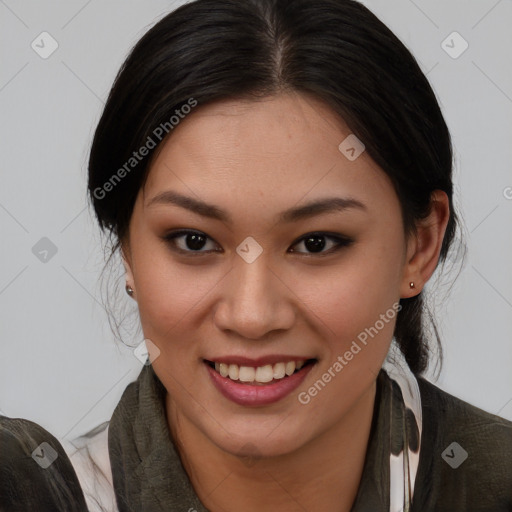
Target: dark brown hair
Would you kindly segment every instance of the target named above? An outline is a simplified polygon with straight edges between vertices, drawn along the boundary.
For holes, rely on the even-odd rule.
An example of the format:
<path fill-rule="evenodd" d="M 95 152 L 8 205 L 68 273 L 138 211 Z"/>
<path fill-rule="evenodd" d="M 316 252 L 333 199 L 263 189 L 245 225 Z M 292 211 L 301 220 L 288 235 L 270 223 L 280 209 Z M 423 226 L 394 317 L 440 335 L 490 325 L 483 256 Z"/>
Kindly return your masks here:
<path fill-rule="evenodd" d="M 127 233 L 135 199 L 147 176 L 151 159 L 146 157 L 131 168 L 125 167 L 135 151 L 155 137 L 155 128 L 165 126 L 172 137 L 170 118 L 193 98 L 200 106 L 220 99 L 237 98 L 256 99 L 288 90 L 313 94 L 337 112 L 366 147 L 366 151 L 391 179 L 401 204 L 405 232 L 414 232 L 416 222 L 429 214 L 431 193 L 438 188 L 449 196 L 451 212 L 441 252 L 441 259 L 445 258 L 455 233 L 457 222 L 452 200 L 452 153 L 451 138 L 433 90 L 414 57 L 393 33 L 363 5 L 352 0 L 196 0 L 180 7 L 155 24 L 134 47 L 118 73 L 96 130 L 90 155 L 88 190 L 100 226 L 112 236 L 114 252 Z M 402 300 L 394 335 L 412 371 L 417 374 L 425 372 L 429 358 L 429 344 L 424 329 L 425 305 L 421 294 Z"/>

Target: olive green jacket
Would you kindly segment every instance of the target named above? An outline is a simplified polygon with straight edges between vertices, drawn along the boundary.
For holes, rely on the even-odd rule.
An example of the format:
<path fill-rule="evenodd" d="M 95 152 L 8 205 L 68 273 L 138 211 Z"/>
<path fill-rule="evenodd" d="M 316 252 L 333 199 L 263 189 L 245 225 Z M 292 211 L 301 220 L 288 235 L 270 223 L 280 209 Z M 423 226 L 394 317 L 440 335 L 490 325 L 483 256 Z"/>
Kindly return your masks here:
<path fill-rule="evenodd" d="M 110 421 L 97 430 L 108 440 L 107 469 L 95 463 L 89 466 L 98 473 L 103 473 L 103 481 L 109 489 L 101 500 L 94 495 L 96 487 L 84 484 L 84 475 L 78 478 L 71 460 L 75 456 L 41 426 L 26 420 L 0 417 L 0 511 L 64 511 L 68 512 L 92 510 L 117 510 L 124 512 L 193 511 L 207 512 L 199 500 L 182 465 L 168 430 L 164 407 L 165 390 L 150 366 L 145 366 L 136 381 L 127 387 Z M 420 458 L 414 491 L 412 512 L 499 512 L 512 511 L 512 423 L 474 407 L 446 393 L 424 379 L 418 378 L 423 419 Z M 389 512 L 390 405 L 392 396 L 398 392 L 384 370 L 379 373 L 372 426 L 362 478 L 352 512 Z M 107 507 L 99 506 L 109 500 L 113 503 Z M 80 451 L 90 455 L 92 447 Z"/>

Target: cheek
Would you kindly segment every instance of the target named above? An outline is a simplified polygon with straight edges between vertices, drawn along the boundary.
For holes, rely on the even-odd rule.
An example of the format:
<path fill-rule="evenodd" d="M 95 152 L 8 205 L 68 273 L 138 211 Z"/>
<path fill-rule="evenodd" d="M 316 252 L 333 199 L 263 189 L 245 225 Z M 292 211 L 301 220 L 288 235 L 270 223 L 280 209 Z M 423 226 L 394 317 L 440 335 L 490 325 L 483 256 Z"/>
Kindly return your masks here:
<path fill-rule="evenodd" d="M 189 400 L 191 396 L 200 397 L 201 393 L 196 381 L 197 366 L 200 356 L 200 326 L 204 318 L 204 305 L 209 293 L 216 287 L 222 275 L 218 276 L 216 272 L 206 271 L 206 267 L 188 266 L 171 261 L 171 257 L 165 254 L 158 256 L 154 253 L 150 261 L 139 260 L 140 267 L 135 279 L 139 290 L 137 297 L 140 319 L 144 336 L 152 341 L 159 349 L 158 357 L 153 361 L 153 368 L 168 391 L 174 396 Z"/>
<path fill-rule="evenodd" d="M 392 307 L 399 297 L 400 274 L 400 262 L 399 251 L 389 246 L 379 251 L 375 250 L 355 252 L 353 257 L 347 259 L 341 264 L 315 273 L 303 274 L 300 279 L 296 279 L 293 288 L 294 292 L 308 308 L 323 324 L 326 337 L 343 343 L 355 337 L 366 328 L 374 325 L 376 321 Z M 391 337 L 392 327 L 388 328 L 388 322 L 383 330 L 387 337 Z M 393 310 L 387 315 L 394 317 Z"/>
<path fill-rule="evenodd" d="M 162 343 L 167 339 L 181 339 L 184 327 L 193 319 L 197 323 L 197 313 L 202 307 L 209 294 L 222 282 L 223 273 L 222 269 L 214 269 L 205 265 L 185 265 L 172 260 L 166 249 L 161 247 L 153 251 L 148 250 L 142 251 L 137 259 L 134 276 L 137 289 L 137 299 L 140 317 L 145 336 L 151 339 L 153 337 Z"/>

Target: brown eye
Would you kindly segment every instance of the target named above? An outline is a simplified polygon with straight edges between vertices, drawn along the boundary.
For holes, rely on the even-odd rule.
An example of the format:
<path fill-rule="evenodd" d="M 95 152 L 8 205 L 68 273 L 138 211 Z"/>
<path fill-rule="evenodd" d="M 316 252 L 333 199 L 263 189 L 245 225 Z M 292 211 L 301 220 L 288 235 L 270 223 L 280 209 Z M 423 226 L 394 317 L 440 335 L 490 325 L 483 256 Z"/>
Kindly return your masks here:
<path fill-rule="evenodd" d="M 294 246 L 299 246 L 303 245 L 306 250 L 305 254 L 311 255 L 316 254 L 324 255 L 325 254 L 330 254 L 344 247 L 346 247 L 353 243 L 353 240 L 348 238 L 337 235 L 329 235 L 325 233 L 311 233 L 302 237 Z M 301 253 L 304 252 L 295 249 L 291 249 L 291 252 L 297 252 Z M 328 251 L 324 251 L 327 246 Z"/>
<path fill-rule="evenodd" d="M 213 239 L 204 233 L 190 230 L 180 230 L 166 234 L 163 238 L 174 251 L 193 256 L 222 251 Z M 309 256 L 317 255 L 321 256 L 331 254 L 354 243 L 352 239 L 339 235 L 332 235 L 325 233 L 311 233 L 304 236 L 291 247 L 290 252 L 302 254 Z M 293 248 L 302 244 L 306 250 L 298 250 Z"/>
<path fill-rule="evenodd" d="M 168 242 L 172 249 L 182 253 L 193 253 L 202 254 L 212 252 L 220 252 L 216 248 L 217 246 L 213 240 L 204 233 L 187 230 L 176 231 L 178 232 L 169 233 L 163 237 L 166 242 Z M 213 249 L 201 250 L 208 246 L 208 240 L 213 245 Z"/>

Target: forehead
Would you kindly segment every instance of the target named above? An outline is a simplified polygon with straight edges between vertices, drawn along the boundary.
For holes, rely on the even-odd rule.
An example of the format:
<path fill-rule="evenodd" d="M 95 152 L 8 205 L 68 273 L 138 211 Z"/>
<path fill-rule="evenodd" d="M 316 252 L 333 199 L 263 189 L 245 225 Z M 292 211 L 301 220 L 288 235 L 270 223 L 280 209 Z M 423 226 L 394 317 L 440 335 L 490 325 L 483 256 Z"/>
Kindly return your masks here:
<path fill-rule="evenodd" d="M 197 107 L 175 127 L 152 164 L 144 190 L 146 198 L 167 189 L 178 190 L 220 203 L 225 203 L 235 196 L 247 201 L 263 203 L 268 206 L 297 203 L 302 198 L 310 199 L 335 192 L 375 201 L 396 200 L 390 180 L 364 150 L 356 160 L 349 160 L 338 148 L 352 132 L 340 117 L 321 101 L 306 94 L 288 93 L 256 101 L 242 100 L 228 100 Z"/>

